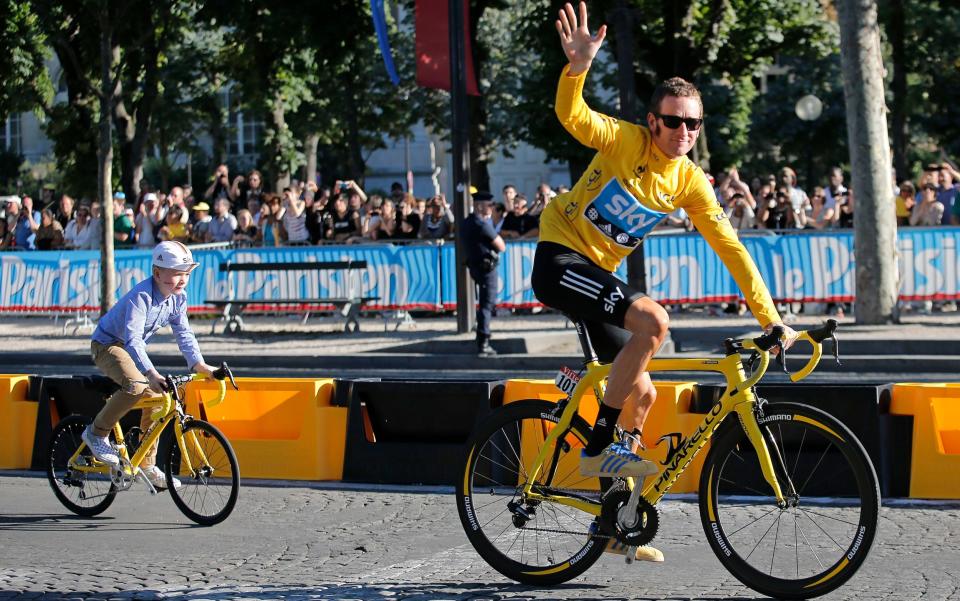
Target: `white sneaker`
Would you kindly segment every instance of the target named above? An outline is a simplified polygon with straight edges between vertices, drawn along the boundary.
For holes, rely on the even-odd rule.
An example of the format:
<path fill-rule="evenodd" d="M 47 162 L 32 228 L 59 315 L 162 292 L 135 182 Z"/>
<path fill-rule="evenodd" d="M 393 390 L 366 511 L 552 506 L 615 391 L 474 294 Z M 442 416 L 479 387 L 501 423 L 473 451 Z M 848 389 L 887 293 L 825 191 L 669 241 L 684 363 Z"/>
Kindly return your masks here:
<path fill-rule="evenodd" d="M 106 437 L 102 437 L 98 436 L 93 433 L 91 423 L 82 433 L 81 438 L 96 459 L 113 467 L 119 467 L 120 461 L 117 452 Z"/>
<path fill-rule="evenodd" d="M 167 481 L 164 473 L 156 466 L 151 466 L 142 470 L 150 482 L 158 491 L 168 489 Z M 175 477 L 172 477 L 174 489 L 180 489 L 182 485 L 179 479 Z"/>

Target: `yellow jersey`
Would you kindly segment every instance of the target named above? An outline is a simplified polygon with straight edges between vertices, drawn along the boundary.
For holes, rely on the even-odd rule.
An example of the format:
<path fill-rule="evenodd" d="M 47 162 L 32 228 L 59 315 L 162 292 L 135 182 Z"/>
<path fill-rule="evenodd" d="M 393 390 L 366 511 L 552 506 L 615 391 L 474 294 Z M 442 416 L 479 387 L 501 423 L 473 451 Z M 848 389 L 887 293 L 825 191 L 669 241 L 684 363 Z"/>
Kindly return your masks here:
<path fill-rule="evenodd" d="M 541 215 L 539 239 L 563 245 L 584 255 L 603 269 L 613 272 L 619 264 L 666 215 L 678 208 L 684 209 L 697 229 L 731 272 L 752 311 L 762 326 L 781 320 L 767 288 L 754 263 L 732 228 L 703 171 L 686 156 L 670 159 L 654 145 L 650 129 L 593 111 L 584 102 L 582 92 L 587 72 L 571 77 L 568 64 L 561 75 L 556 98 L 556 113 L 565 129 L 583 144 L 598 151 L 585 172 L 571 190 L 554 198 Z"/>

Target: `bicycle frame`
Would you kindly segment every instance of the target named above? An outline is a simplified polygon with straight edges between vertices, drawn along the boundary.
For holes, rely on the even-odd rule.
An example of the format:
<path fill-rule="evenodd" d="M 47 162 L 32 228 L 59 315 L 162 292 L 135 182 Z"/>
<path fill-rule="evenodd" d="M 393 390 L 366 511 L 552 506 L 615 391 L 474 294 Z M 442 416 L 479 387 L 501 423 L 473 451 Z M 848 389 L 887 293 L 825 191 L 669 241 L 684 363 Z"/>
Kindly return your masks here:
<path fill-rule="evenodd" d="M 158 440 L 162 433 L 172 421 L 174 425 L 174 430 L 176 441 L 182 451 L 180 460 L 185 462 L 184 468 L 189 472 L 193 471 L 190 454 L 187 450 L 192 449 L 202 461 L 202 465 L 209 463 L 194 433 L 189 433 L 189 447 L 183 432 L 183 418 L 182 402 L 177 391 L 173 390 L 160 396 L 148 396 L 139 400 L 131 409 L 153 410 L 151 414 L 154 422 L 148 430 L 147 436 L 142 440 L 136 453 L 130 458 L 119 422 L 114 425 L 114 432 L 119 453 L 122 459 L 128 460 L 131 466 L 138 468 L 146 456 L 147 452 Z M 86 444 L 82 442 L 67 463 L 72 469 L 80 472 L 109 474 L 111 467 L 96 461 L 93 466 L 80 465 L 77 461 Z M 226 388 L 225 381 L 219 380 L 219 397 L 209 403 L 210 407 L 217 405 L 225 398 Z M 192 380 L 204 379 L 202 374 L 194 374 Z"/>
<path fill-rule="evenodd" d="M 645 486 L 641 496 L 653 506 L 664 496 L 701 450 L 725 418 L 732 413 L 736 413 L 758 455 L 762 472 L 775 494 L 778 504 L 782 507 L 787 504 L 775 473 L 772 459 L 761 431 L 756 414 L 757 399 L 751 389 L 763 376 L 769 364 L 769 353 L 759 352 L 760 364 L 751 377 L 747 378 L 739 352 L 720 359 L 651 359 L 646 370 L 651 372 L 688 371 L 713 372 L 722 374 L 726 379 L 727 387 L 721 400 L 714 405 L 695 431 L 689 435 L 679 447 L 664 470 L 656 480 Z M 603 398 L 604 381 L 611 369 L 611 365 L 592 361 L 586 364 L 587 371 L 573 390 L 556 426 L 552 428 L 540 448 L 523 489 L 523 495 L 526 499 L 545 501 L 566 505 L 593 515 L 600 515 L 601 504 L 584 499 L 560 494 L 541 494 L 534 491 L 534 483 L 557 439 L 568 430 L 585 392 L 593 388 L 598 400 Z M 814 352 L 808 364 L 795 375 L 797 381 L 812 371 L 820 357 L 819 344 L 813 342 Z M 744 341 L 744 349 L 757 349 L 751 341 Z M 810 340 L 808 336 L 801 335 L 802 339 Z"/>

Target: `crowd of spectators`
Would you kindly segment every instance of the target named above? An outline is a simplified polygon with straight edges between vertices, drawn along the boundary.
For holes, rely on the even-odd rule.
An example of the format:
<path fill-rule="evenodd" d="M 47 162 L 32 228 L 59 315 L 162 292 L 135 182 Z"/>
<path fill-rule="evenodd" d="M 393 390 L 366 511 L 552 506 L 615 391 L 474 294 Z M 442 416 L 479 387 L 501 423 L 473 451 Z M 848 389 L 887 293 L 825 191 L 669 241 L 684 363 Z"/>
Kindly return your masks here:
<path fill-rule="evenodd" d="M 231 243 L 237 246 L 313 245 L 327 243 L 352 244 L 376 241 L 447 240 L 454 236 L 454 213 L 443 194 L 418 199 L 396 181 L 388 194 L 367 194 L 355 180 L 337 180 L 332 187 L 320 187 L 314 182 L 294 182 L 279 195 L 268 191 L 259 170 L 231 178 L 227 165 L 219 165 L 202 193 L 196 194 L 190 185 L 176 186 L 165 192 L 156 190 L 144 179 L 139 196 L 132 200 L 117 192 L 112 201 L 115 247 L 153 247 L 158 241 L 175 240 L 187 243 Z M 711 179 L 718 200 L 735 229 L 816 230 L 853 227 L 855 195 L 837 166 L 809 194 L 798 186 L 796 173 L 788 166 L 775 174 L 746 181 L 734 167 Z M 38 202 L 28 196 L 0 196 L 0 250 L 96 249 L 101 246 L 101 209 L 99 202 L 76 201 L 66 193 L 55 200 L 52 190 L 45 188 Z M 927 164 L 917 181 L 891 179 L 891 207 L 900 226 L 960 225 L 960 203 L 958 199 L 960 173 L 952 163 Z M 537 239 L 540 213 L 557 194 L 567 190 L 562 186 L 554 191 L 546 182 L 537 188 L 531 201 L 513 185 L 504 186 L 493 210 L 493 228 L 505 239 Z M 668 215 L 658 228 L 689 231 L 693 227 L 682 208 Z"/>
<path fill-rule="evenodd" d="M 228 166 L 219 165 L 213 175 L 209 186 L 198 196 L 190 186 L 175 186 L 166 192 L 154 190 L 146 180 L 140 182 L 141 191 L 137 199 L 128 199 L 119 191 L 112 200 L 115 248 L 151 248 L 160 241 L 173 240 L 191 244 L 230 243 L 236 246 L 298 246 L 328 243 L 351 244 L 379 241 L 452 240 L 456 221 L 444 194 L 418 199 L 398 182 L 393 183 L 389 194 L 367 194 L 355 180 L 337 180 L 333 187 L 320 187 L 314 182 L 294 182 L 279 195 L 266 191 L 262 175 L 258 170 L 230 179 Z M 30 196 L 0 196 L 0 249 L 37 250 L 100 248 L 102 231 L 99 202 L 76 202 L 66 193 L 55 202 L 50 194 L 38 204 Z M 495 228 L 505 239 L 537 238 L 540 212 L 557 193 L 546 184 L 541 184 L 532 203 L 512 185 L 504 186 L 501 200 L 495 206 Z"/>
<path fill-rule="evenodd" d="M 716 179 L 707 176 L 715 186 L 715 193 L 733 227 L 739 230 L 762 229 L 789 230 L 793 229 L 822 230 L 853 227 L 855 196 L 852 187 L 846 185 L 843 171 L 838 167 L 831 168 L 822 185 L 814 186 L 811 194 L 798 187 L 796 173 L 789 167 L 783 167 L 777 174 L 753 178 L 748 185 L 734 167 L 720 174 Z M 927 164 L 916 184 L 910 179 L 898 181 L 895 174 L 891 177 L 890 210 L 894 212 L 899 226 L 960 225 L 960 203 L 957 198 L 960 193 L 960 171 L 950 162 Z M 681 209 L 669 214 L 660 228 L 693 229 L 690 221 Z"/>

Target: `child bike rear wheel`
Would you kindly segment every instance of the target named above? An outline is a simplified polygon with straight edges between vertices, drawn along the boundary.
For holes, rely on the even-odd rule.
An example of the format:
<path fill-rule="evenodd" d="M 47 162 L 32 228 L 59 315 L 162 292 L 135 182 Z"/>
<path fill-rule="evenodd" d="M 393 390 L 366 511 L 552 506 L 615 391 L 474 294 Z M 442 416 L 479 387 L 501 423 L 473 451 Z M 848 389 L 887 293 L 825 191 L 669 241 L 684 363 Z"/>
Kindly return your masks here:
<path fill-rule="evenodd" d="M 498 410 L 478 427 L 468 443 L 462 474 L 457 483 L 457 504 L 461 521 L 468 538 L 483 559 L 503 575 L 519 582 L 535 585 L 550 585 L 565 582 L 581 574 L 599 558 L 606 547 L 607 537 L 597 535 L 596 516 L 570 506 L 552 502 L 523 499 L 522 490 L 529 480 L 530 469 L 548 434 L 555 426 L 560 414 L 553 414 L 558 405 L 548 402 L 527 400 L 509 404 Z M 598 479 L 581 476 L 579 472 L 579 456 L 589 436 L 590 428 L 582 418 L 575 416 L 568 431 L 550 451 L 534 482 L 534 491 L 578 497 L 594 503 L 600 503 L 600 488 L 609 484 Z"/>
<path fill-rule="evenodd" d="M 184 449 L 176 441 L 171 445 L 165 468 L 165 473 L 171 497 L 179 509 L 191 520 L 202 525 L 213 525 L 223 521 L 230 515 L 237 501 L 240 484 L 238 463 L 231 445 L 222 433 L 210 423 L 200 420 L 191 420 L 183 426 Z M 174 476 L 180 480 L 181 488 L 171 486 Z"/>
<path fill-rule="evenodd" d="M 73 415 L 60 421 L 52 433 L 48 453 L 47 478 L 58 500 L 73 513 L 86 517 L 98 516 L 112 504 L 117 492 L 106 466 L 94 459 L 86 444 L 71 465 L 70 460 L 83 443 L 80 435 L 93 420 L 87 416 Z M 81 468 L 95 469 L 96 465 L 102 467 L 103 471 L 90 471 Z"/>
<path fill-rule="evenodd" d="M 702 524 L 709 543 L 722 564 L 741 582 L 760 593 L 781 599 L 804 599 L 832 592 L 854 575 L 868 554 L 876 533 L 880 501 L 879 487 L 875 471 L 861 444 L 841 422 L 821 411 L 805 405 L 790 403 L 765 404 L 759 421 L 787 506 L 779 508 L 772 490 L 761 473 L 757 455 L 738 420 L 732 417 L 716 432 L 700 476 L 700 509 Z"/>

